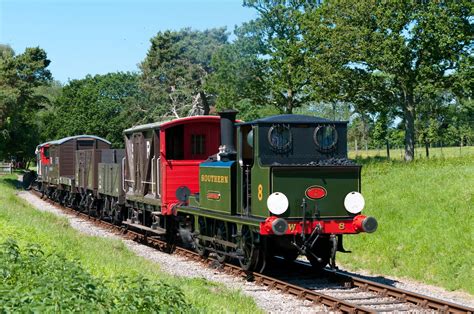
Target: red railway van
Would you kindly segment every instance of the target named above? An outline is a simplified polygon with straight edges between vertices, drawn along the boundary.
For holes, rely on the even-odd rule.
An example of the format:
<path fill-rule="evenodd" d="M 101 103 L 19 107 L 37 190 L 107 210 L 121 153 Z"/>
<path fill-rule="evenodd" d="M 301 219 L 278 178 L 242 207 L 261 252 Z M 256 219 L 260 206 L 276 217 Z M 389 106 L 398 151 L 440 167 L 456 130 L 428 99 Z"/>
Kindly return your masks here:
<path fill-rule="evenodd" d="M 127 206 L 136 212 L 137 222 L 144 225 L 154 225 L 154 216 L 171 215 L 173 206 L 178 202 L 176 196 L 177 189 L 184 186 L 189 189 L 191 193 L 199 193 L 199 164 L 210 156 L 218 152 L 220 141 L 220 118 L 216 116 L 195 116 L 175 120 L 135 126 L 124 131 L 126 148 L 126 155 L 122 161 L 123 175 L 122 188 L 127 197 Z"/>

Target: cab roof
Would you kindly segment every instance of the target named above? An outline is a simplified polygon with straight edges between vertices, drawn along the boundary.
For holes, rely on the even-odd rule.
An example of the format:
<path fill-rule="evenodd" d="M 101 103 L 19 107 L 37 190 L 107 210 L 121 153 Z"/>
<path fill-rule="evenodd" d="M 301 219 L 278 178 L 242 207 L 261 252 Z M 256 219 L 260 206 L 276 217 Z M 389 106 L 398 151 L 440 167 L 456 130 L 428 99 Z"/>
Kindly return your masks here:
<path fill-rule="evenodd" d="M 159 129 L 164 129 L 178 125 L 183 124 L 193 123 L 200 122 L 212 122 L 212 121 L 216 122 L 220 120 L 220 116 L 205 115 L 207 116 L 194 116 L 169 120 L 140 125 L 129 128 L 123 131 L 123 133 L 128 134 L 136 132 Z"/>

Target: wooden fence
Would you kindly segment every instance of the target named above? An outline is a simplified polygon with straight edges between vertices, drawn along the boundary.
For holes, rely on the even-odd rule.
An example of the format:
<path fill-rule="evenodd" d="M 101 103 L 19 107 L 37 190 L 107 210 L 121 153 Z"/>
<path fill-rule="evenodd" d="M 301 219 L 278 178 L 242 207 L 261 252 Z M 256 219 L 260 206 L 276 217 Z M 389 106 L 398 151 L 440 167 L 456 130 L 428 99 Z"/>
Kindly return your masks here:
<path fill-rule="evenodd" d="M 12 163 L 0 162 L 0 175 L 5 174 L 11 174 L 13 170 L 13 165 Z"/>

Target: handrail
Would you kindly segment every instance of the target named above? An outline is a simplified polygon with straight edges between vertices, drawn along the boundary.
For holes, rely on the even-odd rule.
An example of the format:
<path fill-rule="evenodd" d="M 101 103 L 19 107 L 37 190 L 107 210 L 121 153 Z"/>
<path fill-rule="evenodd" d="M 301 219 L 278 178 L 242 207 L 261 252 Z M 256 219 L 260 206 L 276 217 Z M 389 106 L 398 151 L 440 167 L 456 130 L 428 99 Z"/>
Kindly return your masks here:
<path fill-rule="evenodd" d="M 160 172 L 161 168 L 160 165 L 161 155 L 156 161 L 156 165 L 157 165 L 156 169 L 157 169 L 156 173 L 157 177 L 156 186 L 156 195 L 160 198 L 161 198 L 160 187 L 161 187 L 160 182 Z"/>
<path fill-rule="evenodd" d="M 122 188 L 123 192 L 127 193 L 126 192 L 125 187 L 125 180 L 126 182 L 125 177 L 125 157 L 123 157 L 122 160 Z"/>
<path fill-rule="evenodd" d="M 152 192 L 153 190 L 153 185 L 156 184 L 155 181 L 155 167 L 154 162 L 156 158 L 156 156 L 153 156 L 152 161 L 151 159 L 152 170 L 151 168 L 152 175 L 152 179 L 151 177 L 152 181 Z M 152 193 L 155 195 L 156 195 L 156 193 Z"/>

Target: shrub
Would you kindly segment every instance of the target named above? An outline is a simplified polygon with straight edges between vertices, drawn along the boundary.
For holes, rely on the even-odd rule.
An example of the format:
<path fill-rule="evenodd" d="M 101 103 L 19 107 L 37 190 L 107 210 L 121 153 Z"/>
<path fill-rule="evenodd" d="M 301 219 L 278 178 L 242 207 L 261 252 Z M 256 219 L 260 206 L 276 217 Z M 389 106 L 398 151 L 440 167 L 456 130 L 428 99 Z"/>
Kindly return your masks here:
<path fill-rule="evenodd" d="M 0 312 L 91 312 L 187 312 L 192 310 L 190 305 L 186 302 L 183 292 L 177 287 L 159 281 L 155 281 L 142 277 L 134 277 L 120 276 L 106 280 L 95 277 L 85 270 L 77 260 L 71 261 L 60 255 L 55 254 L 45 255 L 38 244 L 29 244 L 22 248 L 11 238 L 0 244 Z"/>

